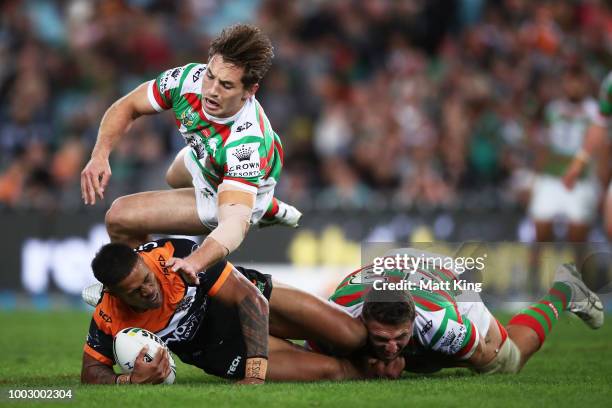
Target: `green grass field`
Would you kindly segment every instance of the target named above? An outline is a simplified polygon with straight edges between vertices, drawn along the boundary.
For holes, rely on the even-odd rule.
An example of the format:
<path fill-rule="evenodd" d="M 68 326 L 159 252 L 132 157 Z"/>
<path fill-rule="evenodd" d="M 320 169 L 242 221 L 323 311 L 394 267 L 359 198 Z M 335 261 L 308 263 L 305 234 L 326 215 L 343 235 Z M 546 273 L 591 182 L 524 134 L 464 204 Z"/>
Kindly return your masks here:
<path fill-rule="evenodd" d="M 204 374 L 196 368 L 177 362 L 177 383 L 171 386 L 82 386 L 79 381 L 82 351 L 90 316 L 82 312 L 57 311 L 47 312 L 16 311 L 12 312 L 0 312 L 0 325 L 2 332 L 0 339 L 0 406 L 34 406 L 35 401 L 8 401 L 8 389 L 41 388 L 72 388 L 74 400 L 67 402 L 44 401 L 37 405 L 58 405 L 95 407 L 146 406 L 253 407 L 333 406 L 338 407 L 385 406 L 470 406 L 526 407 L 530 406 L 589 407 L 610 406 L 612 398 L 612 324 L 597 331 L 591 331 L 579 321 L 565 316 L 556 326 L 543 348 L 528 364 L 521 374 L 514 376 L 476 376 L 465 370 L 446 370 L 431 376 L 408 375 L 398 381 L 323 382 L 306 384 L 280 383 L 254 387 L 237 386 Z"/>

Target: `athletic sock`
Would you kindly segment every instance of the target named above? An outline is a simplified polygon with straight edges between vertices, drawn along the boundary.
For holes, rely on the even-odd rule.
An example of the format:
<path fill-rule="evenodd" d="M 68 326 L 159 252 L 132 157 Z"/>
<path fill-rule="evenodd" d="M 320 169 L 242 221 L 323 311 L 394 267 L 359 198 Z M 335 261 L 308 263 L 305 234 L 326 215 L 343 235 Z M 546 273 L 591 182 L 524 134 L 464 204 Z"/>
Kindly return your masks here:
<path fill-rule="evenodd" d="M 510 320 L 509 325 L 520 325 L 528 327 L 536 332 L 540 341 L 540 347 L 545 339 L 552 329 L 552 328 L 559 318 L 561 312 L 567 309 L 568 302 L 571 298 L 572 289 L 567 283 L 561 282 L 555 282 L 547 294 L 539 301 L 533 304 L 516 315 Z"/>
<path fill-rule="evenodd" d="M 270 203 L 268 208 L 266 212 L 263 216 L 264 219 L 270 220 L 274 219 L 279 210 L 279 205 L 278 201 L 274 196 L 272 200 Z"/>

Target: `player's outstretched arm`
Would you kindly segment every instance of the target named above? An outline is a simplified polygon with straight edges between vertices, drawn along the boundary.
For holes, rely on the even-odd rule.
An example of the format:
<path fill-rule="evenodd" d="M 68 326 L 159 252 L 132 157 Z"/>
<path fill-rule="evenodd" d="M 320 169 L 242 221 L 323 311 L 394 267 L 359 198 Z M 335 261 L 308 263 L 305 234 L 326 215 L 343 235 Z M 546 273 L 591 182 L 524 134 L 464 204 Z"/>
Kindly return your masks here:
<path fill-rule="evenodd" d="M 607 128 L 598 124 L 592 124 L 587 130 L 584 142 L 582 148 L 574 157 L 570 165 L 563 176 L 562 180 L 567 189 L 571 190 L 580 176 L 585 167 L 588 165 L 592 157 L 598 154 L 596 152 L 603 150 L 607 141 Z"/>
<path fill-rule="evenodd" d="M 184 259 L 173 258 L 166 264 L 172 267 L 174 271 L 180 272 L 189 283 L 199 285 L 197 274 L 205 270 L 238 248 L 248 231 L 250 223 L 250 219 L 255 200 L 255 194 L 230 186 L 222 184 L 219 188 L 218 205 L 218 225 L 209 235 L 198 249 Z"/>
<path fill-rule="evenodd" d="M 212 295 L 226 305 L 237 307 L 246 349 L 246 361 L 245 378 L 239 383 L 252 384 L 264 383 L 266 377 L 268 361 L 268 347 L 269 313 L 268 302 L 261 292 L 239 272 L 233 268 L 228 277 L 218 291 Z"/>
<path fill-rule="evenodd" d="M 125 96 L 113 103 L 104 114 L 99 128 L 97 140 L 90 159 L 81 173 L 81 192 L 85 204 L 96 204 L 96 194 L 103 199 L 105 189 L 111 175 L 111 171 L 108 158 L 113 148 L 117 142 L 129 129 L 133 121 L 142 115 L 157 113 L 149 101 L 147 95 L 149 82 L 142 84 Z"/>
<path fill-rule="evenodd" d="M 388 363 L 372 359 L 365 354 L 357 356 L 351 359 L 334 357 L 307 350 L 286 340 L 270 336 L 270 353 L 268 379 L 272 381 L 308 381 L 331 380 L 335 381 L 344 380 L 378 378 L 394 379 L 400 377 L 406 364 L 402 356 Z"/>

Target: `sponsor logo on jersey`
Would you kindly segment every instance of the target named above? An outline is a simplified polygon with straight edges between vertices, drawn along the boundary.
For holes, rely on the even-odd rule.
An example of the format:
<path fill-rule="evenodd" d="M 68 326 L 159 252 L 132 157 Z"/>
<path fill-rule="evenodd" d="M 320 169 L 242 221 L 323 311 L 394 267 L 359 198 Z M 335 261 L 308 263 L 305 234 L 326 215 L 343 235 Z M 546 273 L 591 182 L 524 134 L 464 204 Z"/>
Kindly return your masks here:
<path fill-rule="evenodd" d="M 159 89 L 162 94 L 171 88 L 177 85 L 180 81 L 180 77 L 185 67 L 180 67 L 172 70 L 165 71 L 162 75 L 159 81 Z"/>
<path fill-rule="evenodd" d="M 160 267 L 162 270 L 163 274 L 167 276 L 169 273 L 168 269 L 166 266 L 166 258 L 161 255 L 159 255 L 157 259 L 158 262 Z"/>
<path fill-rule="evenodd" d="M 197 119 L 198 114 L 190 107 L 189 109 L 182 112 L 179 119 L 182 124 L 186 127 L 191 127 Z"/>
<path fill-rule="evenodd" d="M 231 154 L 235 157 L 241 162 L 250 160 L 253 150 L 250 146 L 246 146 L 242 145 L 244 146 L 240 146 Z"/>
<path fill-rule="evenodd" d="M 187 320 L 170 333 L 169 337 L 166 339 L 166 343 L 169 344 L 173 342 L 179 342 L 186 341 L 190 340 L 197 330 L 200 324 L 200 318 L 195 314 L 191 314 Z"/>
<path fill-rule="evenodd" d="M 227 164 L 228 168 L 227 175 L 231 177 L 243 178 L 258 177 L 260 174 L 260 159 L 258 150 L 259 146 L 259 143 L 247 143 L 228 149 L 227 154 Z"/>
<path fill-rule="evenodd" d="M 466 332 L 466 327 L 456 324 L 447 331 L 442 338 L 439 343 L 441 351 L 445 351 L 449 354 L 455 354 L 461 350 L 461 346 L 465 336 Z M 449 326 L 451 325 L 449 321 Z"/>
<path fill-rule="evenodd" d="M 192 75 L 192 79 L 194 83 L 195 82 L 198 81 L 202 73 L 205 69 L 205 65 L 204 67 L 197 68 L 199 69 Z"/>
<path fill-rule="evenodd" d="M 190 307 L 194 300 L 194 296 L 185 296 L 187 297 L 183 298 L 176 308 L 175 313 L 177 313 L 186 310 Z"/>
<path fill-rule="evenodd" d="M 205 147 L 200 137 L 194 134 L 189 133 L 183 135 L 185 140 L 187 144 L 191 147 L 195 154 L 197 159 L 200 160 L 206 157 L 206 152 Z"/>
<path fill-rule="evenodd" d="M 193 309 L 188 316 L 183 322 L 178 324 L 176 328 L 166 335 L 163 340 L 168 344 L 175 342 L 190 341 L 195 334 L 200 326 L 202 320 L 206 310 L 207 304 L 206 298 L 204 298 L 201 305 Z M 195 298 L 190 305 L 191 307 L 195 301 Z"/>
<path fill-rule="evenodd" d="M 168 87 L 169 73 L 167 72 L 163 74 L 159 82 L 159 88 L 161 94 L 165 93 L 168 89 Z"/>
<path fill-rule="evenodd" d="M 428 320 L 426 324 L 424 325 L 420 331 L 420 333 L 423 337 L 427 332 L 429 332 L 433 326 L 433 322 L 432 320 Z"/>
<path fill-rule="evenodd" d="M 236 128 L 236 132 L 241 132 L 245 130 L 246 130 L 252 126 L 252 123 L 248 121 L 243 124 L 239 126 Z"/>
<path fill-rule="evenodd" d="M 236 356 L 236 357 L 232 362 L 226 374 L 229 375 L 233 375 L 236 371 L 241 361 L 242 357 L 240 356 Z"/>
<path fill-rule="evenodd" d="M 112 321 L 111 317 L 101 309 L 99 311 L 99 315 L 102 319 L 103 320 L 108 323 L 111 323 Z"/>

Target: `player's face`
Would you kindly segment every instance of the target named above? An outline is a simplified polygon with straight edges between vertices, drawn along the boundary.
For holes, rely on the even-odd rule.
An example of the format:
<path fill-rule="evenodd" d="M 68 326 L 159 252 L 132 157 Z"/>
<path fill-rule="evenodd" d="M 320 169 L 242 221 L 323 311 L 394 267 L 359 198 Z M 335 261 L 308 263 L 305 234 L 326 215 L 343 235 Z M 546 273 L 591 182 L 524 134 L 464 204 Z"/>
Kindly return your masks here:
<path fill-rule="evenodd" d="M 566 74 L 564 77 L 563 86 L 564 92 L 567 98 L 574 102 L 578 102 L 584 98 L 587 92 L 587 85 L 586 80 L 582 76 Z"/>
<path fill-rule="evenodd" d="M 399 356 L 402 351 L 407 345 L 411 337 L 413 328 L 413 322 L 408 322 L 395 325 L 384 324 L 376 321 L 363 321 L 368 331 L 368 339 L 371 350 L 375 357 L 384 361 L 390 361 Z"/>
<path fill-rule="evenodd" d="M 217 117 L 230 117 L 239 111 L 242 107 L 247 99 L 253 95 L 258 88 L 258 84 L 253 85 L 249 90 L 245 88 L 241 80 L 244 73 L 244 69 L 225 62 L 222 56 L 218 55 L 214 55 L 208 62 L 202 85 L 203 105 L 204 112 Z"/>
<path fill-rule="evenodd" d="M 162 303 L 163 297 L 159 284 L 154 274 L 146 265 L 143 261 L 139 259 L 131 273 L 111 289 L 112 293 L 117 296 L 123 301 L 136 310 L 145 310 L 154 309 L 160 307 Z"/>

